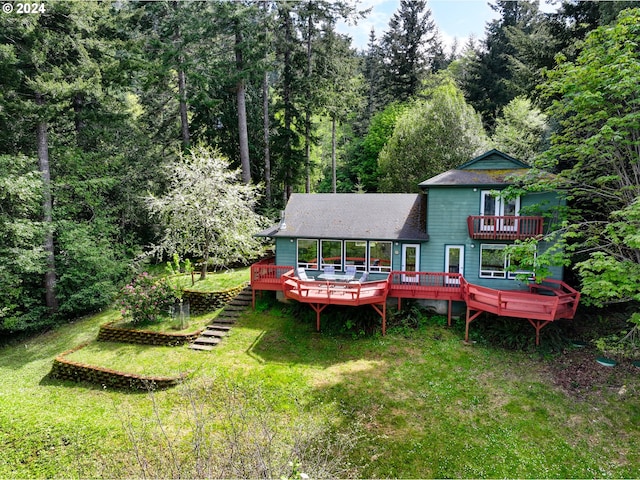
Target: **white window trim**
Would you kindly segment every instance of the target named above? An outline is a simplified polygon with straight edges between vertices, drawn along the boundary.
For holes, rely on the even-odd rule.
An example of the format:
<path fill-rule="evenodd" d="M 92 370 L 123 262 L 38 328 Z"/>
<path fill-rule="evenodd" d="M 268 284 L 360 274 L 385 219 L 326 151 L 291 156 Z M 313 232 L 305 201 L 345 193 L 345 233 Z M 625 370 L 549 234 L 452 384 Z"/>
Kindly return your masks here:
<path fill-rule="evenodd" d="M 320 264 L 319 269 L 323 269 L 326 266 L 335 266 L 337 270 L 343 270 L 344 250 L 345 250 L 344 245 L 344 241 L 337 239 L 319 239 L 319 252 Z M 323 242 L 340 242 L 340 254 L 339 263 L 335 264 L 324 263 L 324 252 L 322 246 Z"/>
<path fill-rule="evenodd" d="M 369 264 L 368 252 L 369 250 L 369 241 L 364 239 L 360 240 L 344 240 L 343 244 L 344 266 L 345 270 L 347 265 L 354 265 L 347 260 L 347 242 L 356 243 L 365 243 L 364 256 L 364 260 L 362 265 L 355 265 L 357 271 L 366 271 Z"/>
<path fill-rule="evenodd" d="M 306 238 L 299 238 L 296 242 L 296 263 L 297 267 L 302 268 L 313 270 L 318 270 L 318 254 L 320 253 L 319 249 L 320 247 L 318 239 Z M 316 242 L 316 263 L 305 262 L 301 263 L 299 257 L 299 241 L 305 241 Z"/>
<path fill-rule="evenodd" d="M 393 242 L 389 241 L 382 241 L 372 240 L 368 242 L 368 249 L 367 247 L 368 260 L 367 265 L 370 272 L 389 272 L 392 270 L 393 256 Z M 390 245 L 389 266 L 379 265 L 375 266 L 371 264 L 372 257 L 371 253 L 371 249 L 372 243 L 380 244 L 381 243 L 386 243 Z"/>
<path fill-rule="evenodd" d="M 497 279 L 506 279 L 513 280 L 517 279 L 517 275 L 527 274 L 532 277 L 536 274 L 534 272 L 521 270 L 515 271 L 508 271 L 510 264 L 510 256 L 503 255 L 504 263 L 503 270 L 499 271 L 487 270 L 482 270 L 482 253 L 484 249 L 497 250 L 503 250 L 508 245 L 504 244 L 480 244 L 479 275 L 480 278 Z"/>

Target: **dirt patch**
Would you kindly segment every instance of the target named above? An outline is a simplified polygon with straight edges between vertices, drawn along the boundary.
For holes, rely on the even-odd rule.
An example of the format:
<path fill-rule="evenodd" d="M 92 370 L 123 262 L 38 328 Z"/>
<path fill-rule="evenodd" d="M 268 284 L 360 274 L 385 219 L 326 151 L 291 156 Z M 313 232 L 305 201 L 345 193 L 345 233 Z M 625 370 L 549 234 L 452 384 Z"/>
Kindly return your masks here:
<path fill-rule="evenodd" d="M 602 366 L 595 359 L 602 355 L 594 350 L 588 349 L 567 351 L 549 361 L 549 371 L 555 384 L 570 396 L 577 398 L 583 398 L 615 393 L 622 397 L 637 395 L 640 390 L 640 368 L 636 367 L 629 361 L 621 361 L 613 367 Z"/>

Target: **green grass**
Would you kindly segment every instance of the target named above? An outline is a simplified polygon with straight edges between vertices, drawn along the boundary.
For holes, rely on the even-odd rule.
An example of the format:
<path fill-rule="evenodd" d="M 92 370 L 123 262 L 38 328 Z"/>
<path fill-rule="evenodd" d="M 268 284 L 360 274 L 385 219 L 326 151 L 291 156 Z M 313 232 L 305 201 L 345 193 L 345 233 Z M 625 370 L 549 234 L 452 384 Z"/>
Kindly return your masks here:
<path fill-rule="evenodd" d="M 130 321 L 120 318 L 114 322 L 114 327 L 123 328 L 143 330 L 165 333 L 188 333 L 196 331 L 210 324 L 215 317 L 220 311 L 216 312 L 193 316 L 186 320 L 184 325 L 181 324 L 179 319 L 174 320 L 168 317 L 155 322 L 134 323 Z"/>
<path fill-rule="evenodd" d="M 201 281 L 199 272 L 195 272 L 193 276 L 183 274 L 169 277 L 170 285 L 177 286 L 190 290 L 203 292 L 218 291 L 222 291 L 236 287 L 250 280 L 250 267 L 242 267 L 234 269 L 227 269 L 216 272 L 208 272 L 205 279 Z M 192 280 L 196 281 L 192 286 Z"/>
<path fill-rule="evenodd" d="M 491 477 L 552 478 L 583 477 L 619 478 L 640 477 L 640 416 L 638 376 L 628 379 L 627 395 L 619 395 L 616 384 L 596 395 L 574 398 L 553 385 L 550 366 L 554 359 L 481 345 L 463 346 L 460 330 L 429 323 L 414 331 L 354 338 L 315 333 L 313 322 L 293 319 L 286 307 L 261 302 L 255 312 L 249 309 L 222 343 L 211 352 L 190 352 L 186 347 L 168 348 L 92 344 L 76 353 L 80 359 L 147 374 L 167 374 L 193 370 L 189 383 L 154 395 L 113 391 L 96 386 L 51 380 L 47 376 L 55 355 L 95 338 L 100 324 L 117 318 L 117 312 L 105 312 L 0 350 L 0 477 L 28 477 L 32 478 L 113 476 L 113 472 L 129 472 L 132 477 L 140 474 L 130 467 L 132 455 L 125 426 L 141 427 L 156 416 L 162 417 L 166 435 L 178 435 L 187 425 L 188 391 L 195 386 L 206 384 L 213 404 L 230 393 L 221 386 L 232 385 L 245 393 L 257 388 L 283 426 L 289 413 L 299 414 L 305 423 L 329 423 L 336 433 L 347 433 L 354 443 L 345 460 L 346 474 L 355 477 Z M 144 437 L 149 448 L 163 439 L 153 435 Z M 323 313 L 323 322 L 332 316 L 330 308 Z"/>

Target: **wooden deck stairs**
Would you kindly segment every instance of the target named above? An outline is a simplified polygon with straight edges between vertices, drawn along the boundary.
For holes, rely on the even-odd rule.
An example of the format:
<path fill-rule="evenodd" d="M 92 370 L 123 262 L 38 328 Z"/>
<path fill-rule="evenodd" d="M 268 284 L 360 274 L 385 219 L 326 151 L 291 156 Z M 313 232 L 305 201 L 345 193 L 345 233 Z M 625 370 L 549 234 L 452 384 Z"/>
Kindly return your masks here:
<path fill-rule="evenodd" d="M 194 342 L 189 345 L 190 349 L 197 350 L 210 351 L 223 340 L 224 337 L 228 335 L 239 316 L 252 304 L 252 297 L 251 286 L 249 285 L 242 290 L 230 303 L 226 305 L 214 320 L 201 334 Z"/>

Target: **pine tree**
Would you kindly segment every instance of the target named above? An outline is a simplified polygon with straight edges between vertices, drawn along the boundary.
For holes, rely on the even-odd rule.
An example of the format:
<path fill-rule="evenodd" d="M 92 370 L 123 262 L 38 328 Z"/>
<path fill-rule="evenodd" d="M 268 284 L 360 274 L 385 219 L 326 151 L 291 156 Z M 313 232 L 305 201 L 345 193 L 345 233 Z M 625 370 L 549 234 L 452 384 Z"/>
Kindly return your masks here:
<path fill-rule="evenodd" d="M 382 77 L 383 87 L 387 101 L 404 101 L 417 93 L 421 86 L 421 82 L 430 66 L 428 55 L 437 37 L 435 24 L 431 17 L 431 12 L 427 7 L 426 0 L 401 0 L 399 10 L 395 12 L 389 22 L 389 28 L 382 38 L 381 46 L 384 60 L 384 68 Z"/>

